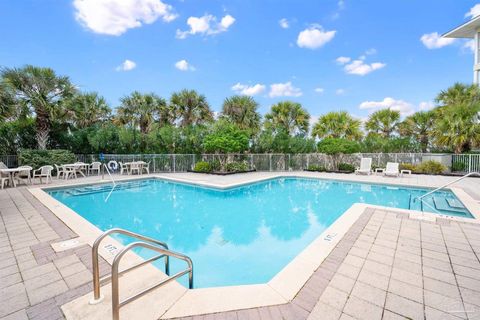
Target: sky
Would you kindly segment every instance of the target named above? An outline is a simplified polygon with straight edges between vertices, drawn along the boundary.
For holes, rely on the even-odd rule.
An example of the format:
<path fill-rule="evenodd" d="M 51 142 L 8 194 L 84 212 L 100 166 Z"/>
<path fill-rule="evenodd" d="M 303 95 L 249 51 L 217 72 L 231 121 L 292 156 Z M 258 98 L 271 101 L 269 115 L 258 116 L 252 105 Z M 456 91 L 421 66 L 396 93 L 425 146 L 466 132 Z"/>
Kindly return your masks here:
<path fill-rule="evenodd" d="M 214 111 L 220 111 L 224 98 L 235 94 L 252 95 L 260 104 L 260 113 L 265 114 L 275 102 L 286 100 L 299 102 L 310 112 L 313 121 L 326 112 L 344 109 L 362 120 L 377 109 L 388 107 L 401 111 L 402 116 L 430 108 L 437 93 L 456 82 L 471 83 L 473 62 L 472 42 L 467 39 L 450 40 L 441 38 L 442 34 L 480 14 L 480 5 L 476 1 L 458 0 L 301 0 L 21 0 L 0 0 L 0 67 L 20 67 L 27 64 L 52 68 L 60 75 L 66 75 L 83 91 L 96 91 L 105 97 L 112 107 L 118 106 L 120 98 L 134 91 L 154 92 L 167 99 L 174 92 L 185 88 L 194 89 L 205 95 Z"/>

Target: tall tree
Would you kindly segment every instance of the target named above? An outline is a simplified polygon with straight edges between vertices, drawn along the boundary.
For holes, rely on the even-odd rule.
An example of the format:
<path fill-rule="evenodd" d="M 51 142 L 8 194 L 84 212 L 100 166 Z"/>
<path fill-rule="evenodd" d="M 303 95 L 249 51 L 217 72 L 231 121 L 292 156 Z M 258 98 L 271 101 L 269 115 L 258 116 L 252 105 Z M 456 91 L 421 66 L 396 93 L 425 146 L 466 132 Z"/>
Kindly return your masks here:
<path fill-rule="evenodd" d="M 427 152 L 430 142 L 436 118 L 435 116 L 435 112 L 431 111 L 419 111 L 410 116 L 406 117 L 404 121 L 399 124 L 399 131 L 401 136 L 408 137 L 415 141 L 419 141 L 422 152 Z"/>
<path fill-rule="evenodd" d="M 437 96 L 435 100 L 440 106 L 448 106 L 465 104 L 469 104 L 473 103 L 480 102 L 480 89 L 478 85 L 474 84 L 463 84 L 457 82 L 452 86 L 445 90 L 442 90 Z"/>
<path fill-rule="evenodd" d="M 474 103 L 472 104 L 456 104 L 439 108 L 436 110 L 438 113 L 438 119 L 435 124 L 433 135 L 435 140 L 438 145 L 450 148 L 456 153 L 461 153 L 467 151 L 480 144 L 480 118 L 479 114 L 480 110 L 480 103 Z"/>
<path fill-rule="evenodd" d="M 390 138 L 397 129 L 400 122 L 400 112 L 386 108 L 377 111 L 371 114 L 365 124 L 365 128 L 371 133 L 379 134 L 385 138 Z"/>
<path fill-rule="evenodd" d="M 68 111 L 74 124 L 77 128 L 82 129 L 107 120 L 111 114 L 111 109 L 104 98 L 95 92 L 89 93 L 80 93 L 76 95 L 67 103 Z"/>
<path fill-rule="evenodd" d="M 308 133 L 310 116 L 307 110 L 304 109 L 300 103 L 289 101 L 284 101 L 273 105 L 270 112 L 265 115 L 265 122 L 264 124 L 266 128 L 277 132 L 282 131 L 290 135 Z"/>
<path fill-rule="evenodd" d="M 248 96 L 243 96 L 235 95 L 224 100 L 222 108 L 221 117 L 228 120 L 237 125 L 240 129 L 252 131 L 250 132 L 255 133 L 260 129 L 260 121 L 261 117 L 257 110 L 259 105 L 252 97 Z"/>
<path fill-rule="evenodd" d="M 155 94 L 151 93 L 147 94 L 143 94 L 136 91 L 131 94 L 122 98 L 121 101 L 121 105 L 117 110 L 117 118 L 120 123 L 129 125 L 134 128 L 138 128 L 142 134 L 148 133 L 151 128 L 152 124 L 161 120 L 161 116 L 167 106 L 166 105 L 166 101 Z"/>
<path fill-rule="evenodd" d="M 22 68 L 4 68 L 1 72 L 2 101 L 14 101 L 15 105 L 26 109 L 30 112 L 35 114 L 37 144 L 39 149 L 46 149 L 49 138 L 53 120 L 60 117 L 64 116 L 65 112 L 64 104 L 65 100 L 73 96 L 76 90 L 67 76 L 58 76 L 51 68 L 44 68 L 28 65 Z"/>
<path fill-rule="evenodd" d="M 180 125 L 183 127 L 191 125 L 208 123 L 213 120 L 213 114 L 207 101 L 205 96 L 197 93 L 195 90 L 189 90 L 185 89 L 179 92 L 173 93 L 170 99 L 170 104 L 173 109 L 176 116 L 180 121 Z"/>
<path fill-rule="evenodd" d="M 330 112 L 321 116 L 315 124 L 312 130 L 312 135 L 314 138 L 317 137 L 322 139 L 326 138 L 330 138 L 354 140 L 358 140 L 362 138 L 361 121 L 352 117 L 345 111 L 340 111 L 338 112 Z"/>

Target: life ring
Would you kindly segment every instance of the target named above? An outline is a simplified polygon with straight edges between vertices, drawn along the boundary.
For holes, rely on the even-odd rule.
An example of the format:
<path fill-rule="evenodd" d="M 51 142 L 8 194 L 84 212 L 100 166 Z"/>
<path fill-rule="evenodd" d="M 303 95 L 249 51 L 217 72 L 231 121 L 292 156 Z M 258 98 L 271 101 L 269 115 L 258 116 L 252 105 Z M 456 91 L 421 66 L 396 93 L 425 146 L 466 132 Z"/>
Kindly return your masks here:
<path fill-rule="evenodd" d="M 116 161 L 112 160 L 110 161 L 109 161 L 107 165 L 109 169 L 114 170 L 112 171 L 116 171 L 118 168 L 118 163 Z"/>

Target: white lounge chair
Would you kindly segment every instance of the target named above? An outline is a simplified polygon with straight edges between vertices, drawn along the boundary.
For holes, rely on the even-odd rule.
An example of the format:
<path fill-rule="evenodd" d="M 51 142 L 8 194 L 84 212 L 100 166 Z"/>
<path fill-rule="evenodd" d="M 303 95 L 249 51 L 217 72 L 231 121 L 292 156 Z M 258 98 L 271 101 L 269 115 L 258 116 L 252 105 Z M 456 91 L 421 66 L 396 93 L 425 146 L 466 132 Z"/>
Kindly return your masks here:
<path fill-rule="evenodd" d="M 360 166 L 361 167 L 356 170 L 355 171 L 356 174 L 365 174 L 370 175 L 371 173 L 372 158 L 362 158 L 361 161 Z"/>
<path fill-rule="evenodd" d="M 51 171 L 54 169 L 53 166 L 47 165 L 45 166 L 43 166 L 33 172 L 33 180 L 35 180 L 35 178 L 39 178 L 41 184 L 42 182 L 42 178 L 46 178 L 46 184 L 48 184 L 49 178 L 51 183 L 52 181 Z"/>
<path fill-rule="evenodd" d="M 386 176 L 393 176 L 398 177 L 399 175 L 399 163 L 388 162 L 385 169 L 383 173 L 385 177 Z"/>
<path fill-rule="evenodd" d="M 101 163 L 99 162 L 94 162 L 89 166 L 88 173 L 89 175 L 93 174 L 95 172 L 98 174 L 96 175 L 100 175 Z"/>

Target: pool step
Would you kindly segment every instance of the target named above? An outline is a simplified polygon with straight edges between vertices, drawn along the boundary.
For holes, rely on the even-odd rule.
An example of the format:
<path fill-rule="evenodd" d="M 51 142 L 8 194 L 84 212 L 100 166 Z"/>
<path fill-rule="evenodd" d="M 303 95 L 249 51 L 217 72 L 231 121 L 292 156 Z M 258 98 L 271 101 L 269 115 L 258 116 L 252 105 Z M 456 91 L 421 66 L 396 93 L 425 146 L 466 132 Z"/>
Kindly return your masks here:
<path fill-rule="evenodd" d="M 436 209 L 444 211 L 459 212 L 465 212 L 465 207 L 458 201 L 455 203 L 457 206 L 455 207 L 452 207 L 449 202 L 450 199 L 446 199 L 441 197 L 433 197 L 433 201 Z M 461 205 L 461 207 L 457 207 L 460 205 Z"/>
<path fill-rule="evenodd" d="M 89 186 L 77 188 L 66 191 L 67 194 L 73 196 L 80 196 L 85 195 L 106 192 L 110 192 L 113 187 L 112 183 L 107 185 L 103 185 Z M 144 180 L 143 181 L 131 182 L 119 183 L 115 186 L 115 190 L 123 190 L 127 189 L 138 188 L 146 185 L 148 181 Z"/>

